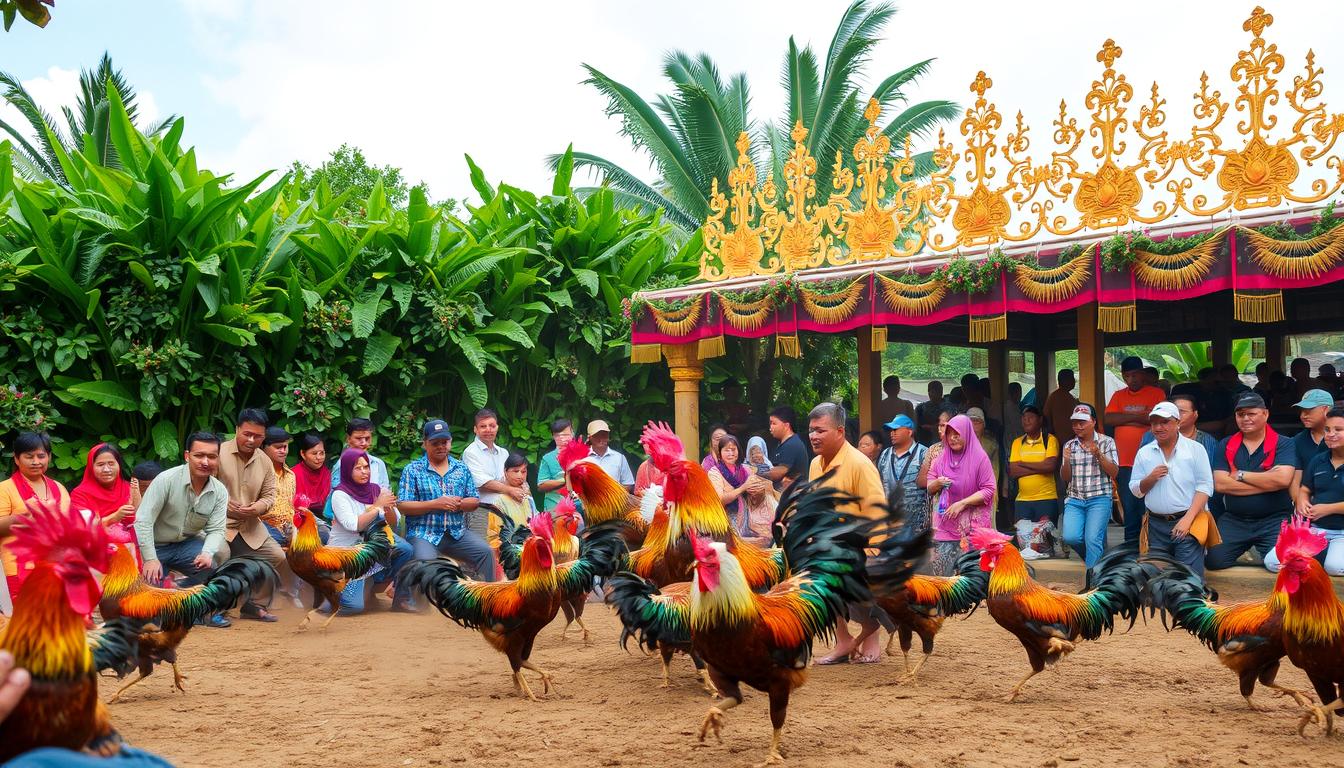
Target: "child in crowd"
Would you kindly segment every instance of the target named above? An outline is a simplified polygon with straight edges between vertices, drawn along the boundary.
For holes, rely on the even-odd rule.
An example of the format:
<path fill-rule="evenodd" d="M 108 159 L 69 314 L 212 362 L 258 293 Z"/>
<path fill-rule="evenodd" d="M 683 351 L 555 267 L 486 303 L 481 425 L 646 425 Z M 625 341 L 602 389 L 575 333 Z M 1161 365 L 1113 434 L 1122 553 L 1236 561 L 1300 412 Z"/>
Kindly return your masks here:
<path fill-rule="evenodd" d="M 526 526 L 530 518 L 538 512 L 534 500 L 529 494 L 521 501 L 516 501 L 507 494 L 501 494 L 496 505 L 518 526 Z M 527 486 L 528 460 L 519 453 L 514 452 L 507 456 L 504 467 L 504 481 L 506 485 L 516 488 L 521 488 Z M 499 534 L 502 522 L 497 515 L 488 514 L 487 542 L 495 551 L 497 564 L 500 541 Z M 502 568 L 497 565 L 497 578 L 503 578 Z"/>

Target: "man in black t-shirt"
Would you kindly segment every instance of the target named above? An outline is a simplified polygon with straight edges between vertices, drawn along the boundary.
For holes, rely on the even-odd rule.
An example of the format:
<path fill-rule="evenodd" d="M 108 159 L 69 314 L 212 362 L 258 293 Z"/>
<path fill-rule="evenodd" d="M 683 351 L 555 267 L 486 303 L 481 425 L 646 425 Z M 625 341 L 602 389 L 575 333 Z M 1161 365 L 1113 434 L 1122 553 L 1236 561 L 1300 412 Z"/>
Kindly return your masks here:
<path fill-rule="evenodd" d="M 1280 525 L 1294 510 L 1289 490 L 1295 476 L 1297 459 L 1293 441 L 1278 434 L 1268 427 L 1268 411 L 1262 397 L 1250 391 L 1240 395 L 1235 405 L 1235 419 L 1238 431 L 1221 441 L 1212 463 L 1215 492 L 1222 495 L 1224 511 L 1217 521 L 1222 543 L 1208 551 L 1205 563 L 1207 570 L 1225 569 L 1235 564 L 1240 556 L 1254 546 L 1264 558 L 1273 548 L 1277 540 Z"/>
<path fill-rule="evenodd" d="M 779 443 L 772 457 L 772 467 L 769 476 L 781 491 L 800 478 L 806 476 L 811 459 L 804 441 L 794 431 L 793 426 L 796 415 L 792 408 L 787 406 L 778 406 L 769 414 L 769 425 L 770 433 Z"/>

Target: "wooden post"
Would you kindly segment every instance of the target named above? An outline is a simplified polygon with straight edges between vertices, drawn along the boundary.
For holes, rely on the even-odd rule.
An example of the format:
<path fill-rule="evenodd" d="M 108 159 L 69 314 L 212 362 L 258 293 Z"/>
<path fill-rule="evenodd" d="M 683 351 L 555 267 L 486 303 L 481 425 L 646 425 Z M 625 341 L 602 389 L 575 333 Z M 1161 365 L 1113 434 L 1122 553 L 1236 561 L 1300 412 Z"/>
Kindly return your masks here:
<path fill-rule="evenodd" d="M 1214 323 L 1210 355 L 1214 369 L 1231 362 L 1231 354 L 1232 334 L 1230 324 L 1225 322 Z"/>
<path fill-rule="evenodd" d="M 1272 371 L 1276 370 L 1286 372 L 1286 339 L 1282 333 L 1266 334 L 1266 346 L 1265 361 L 1269 363 Z"/>
<path fill-rule="evenodd" d="M 991 401 L 1000 404 L 1006 404 L 1009 379 L 1008 362 L 1008 345 L 1004 342 L 995 342 L 988 345 L 988 377 L 990 381 Z"/>
<path fill-rule="evenodd" d="M 1056 369 L 1055 353 L 1052 349 L 1038 349 L 1033 351 L 1034 383 L 1036 394 L 1036 402 L 1038 407 L 1043 407 L 1046 398 L 1056 385 Z"/>
<path fill-rule="evenodd" d="M 703 362 L 699 357 L 697 343 L 678 345 L 663 345 L 663 351 L 674 387 L 674 428 L 683 445 L 687 459 L 694 461 L 699 461 L 700 383 L 704 377 Z"/>
<path fill-rule="evenodd" d="M 871 328 L 862 327 L 857 330 L 858 356 L 858 390 L 856 403 L 860 432 L 876 429 L 878 425 L 878 413 L 882 397 L 881 382 L 882 376 L 881 351 L 873 349 Z M 856 441 L 858 435 L 850 436 Z"/>
<path fill-rule="evenodd" d="M 1104 352 L 1105 348 L 1103 334 L 1097 327 L 1098 307 L 1097 303 L 1087 303 L 1077 309 L 1077 339 L 1079 359 L 1079 368 L 1077 372 L 1079 399 L 1083 402 L 1092 404 L 1097 412 L 1099 423 L 1105 407 Z"/>

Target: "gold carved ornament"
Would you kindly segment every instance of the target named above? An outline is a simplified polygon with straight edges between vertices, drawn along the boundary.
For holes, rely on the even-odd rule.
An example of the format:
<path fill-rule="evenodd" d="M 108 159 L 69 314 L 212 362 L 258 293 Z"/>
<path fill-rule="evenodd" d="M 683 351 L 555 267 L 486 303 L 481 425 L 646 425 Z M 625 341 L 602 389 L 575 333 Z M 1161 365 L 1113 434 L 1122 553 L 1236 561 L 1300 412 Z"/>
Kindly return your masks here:
<path fill-rule="evenodd" d="M 738 165 L 729 173 L 728 182 L 732 197 L 728 199 L 720 192 L 717 178 L 712 181 L 710 200 L 711 214 L 703 226 L 704 250 L 701 256 L 701 279 L 717 280 L 771 273 L 779 270 L 778 258 L 764 260 L 765 252 L 763 242 L 764 228 L 754 223 L 757 206 L 762 204 L 762 194 L 757 192 L 757 172 L 750 155 L 750 142 L 747 132 L 742 132 L 737 139 Z"/>

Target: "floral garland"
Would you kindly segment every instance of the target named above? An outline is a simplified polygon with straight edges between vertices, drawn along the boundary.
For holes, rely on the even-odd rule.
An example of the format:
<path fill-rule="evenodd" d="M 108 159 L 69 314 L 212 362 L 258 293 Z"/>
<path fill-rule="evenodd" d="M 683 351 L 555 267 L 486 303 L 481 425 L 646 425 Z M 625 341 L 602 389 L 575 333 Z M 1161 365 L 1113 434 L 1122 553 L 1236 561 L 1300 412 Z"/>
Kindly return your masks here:
<path fill-rule="evenodd" d="M 1307 232 L 1299 233 L 1287 224 L 1275 224 L 1247 231 L 1247 240 L 1254 247 L 1251 252 L 1252 259 L 1266 272 L 1277 277 L 1295 279 L 1314 277 L 1324 273 L 1335 266 L 1344 255 L 1344 228 L 1340 227 L 1344 217 L 1336 217 L 1332 200 Z"/>

